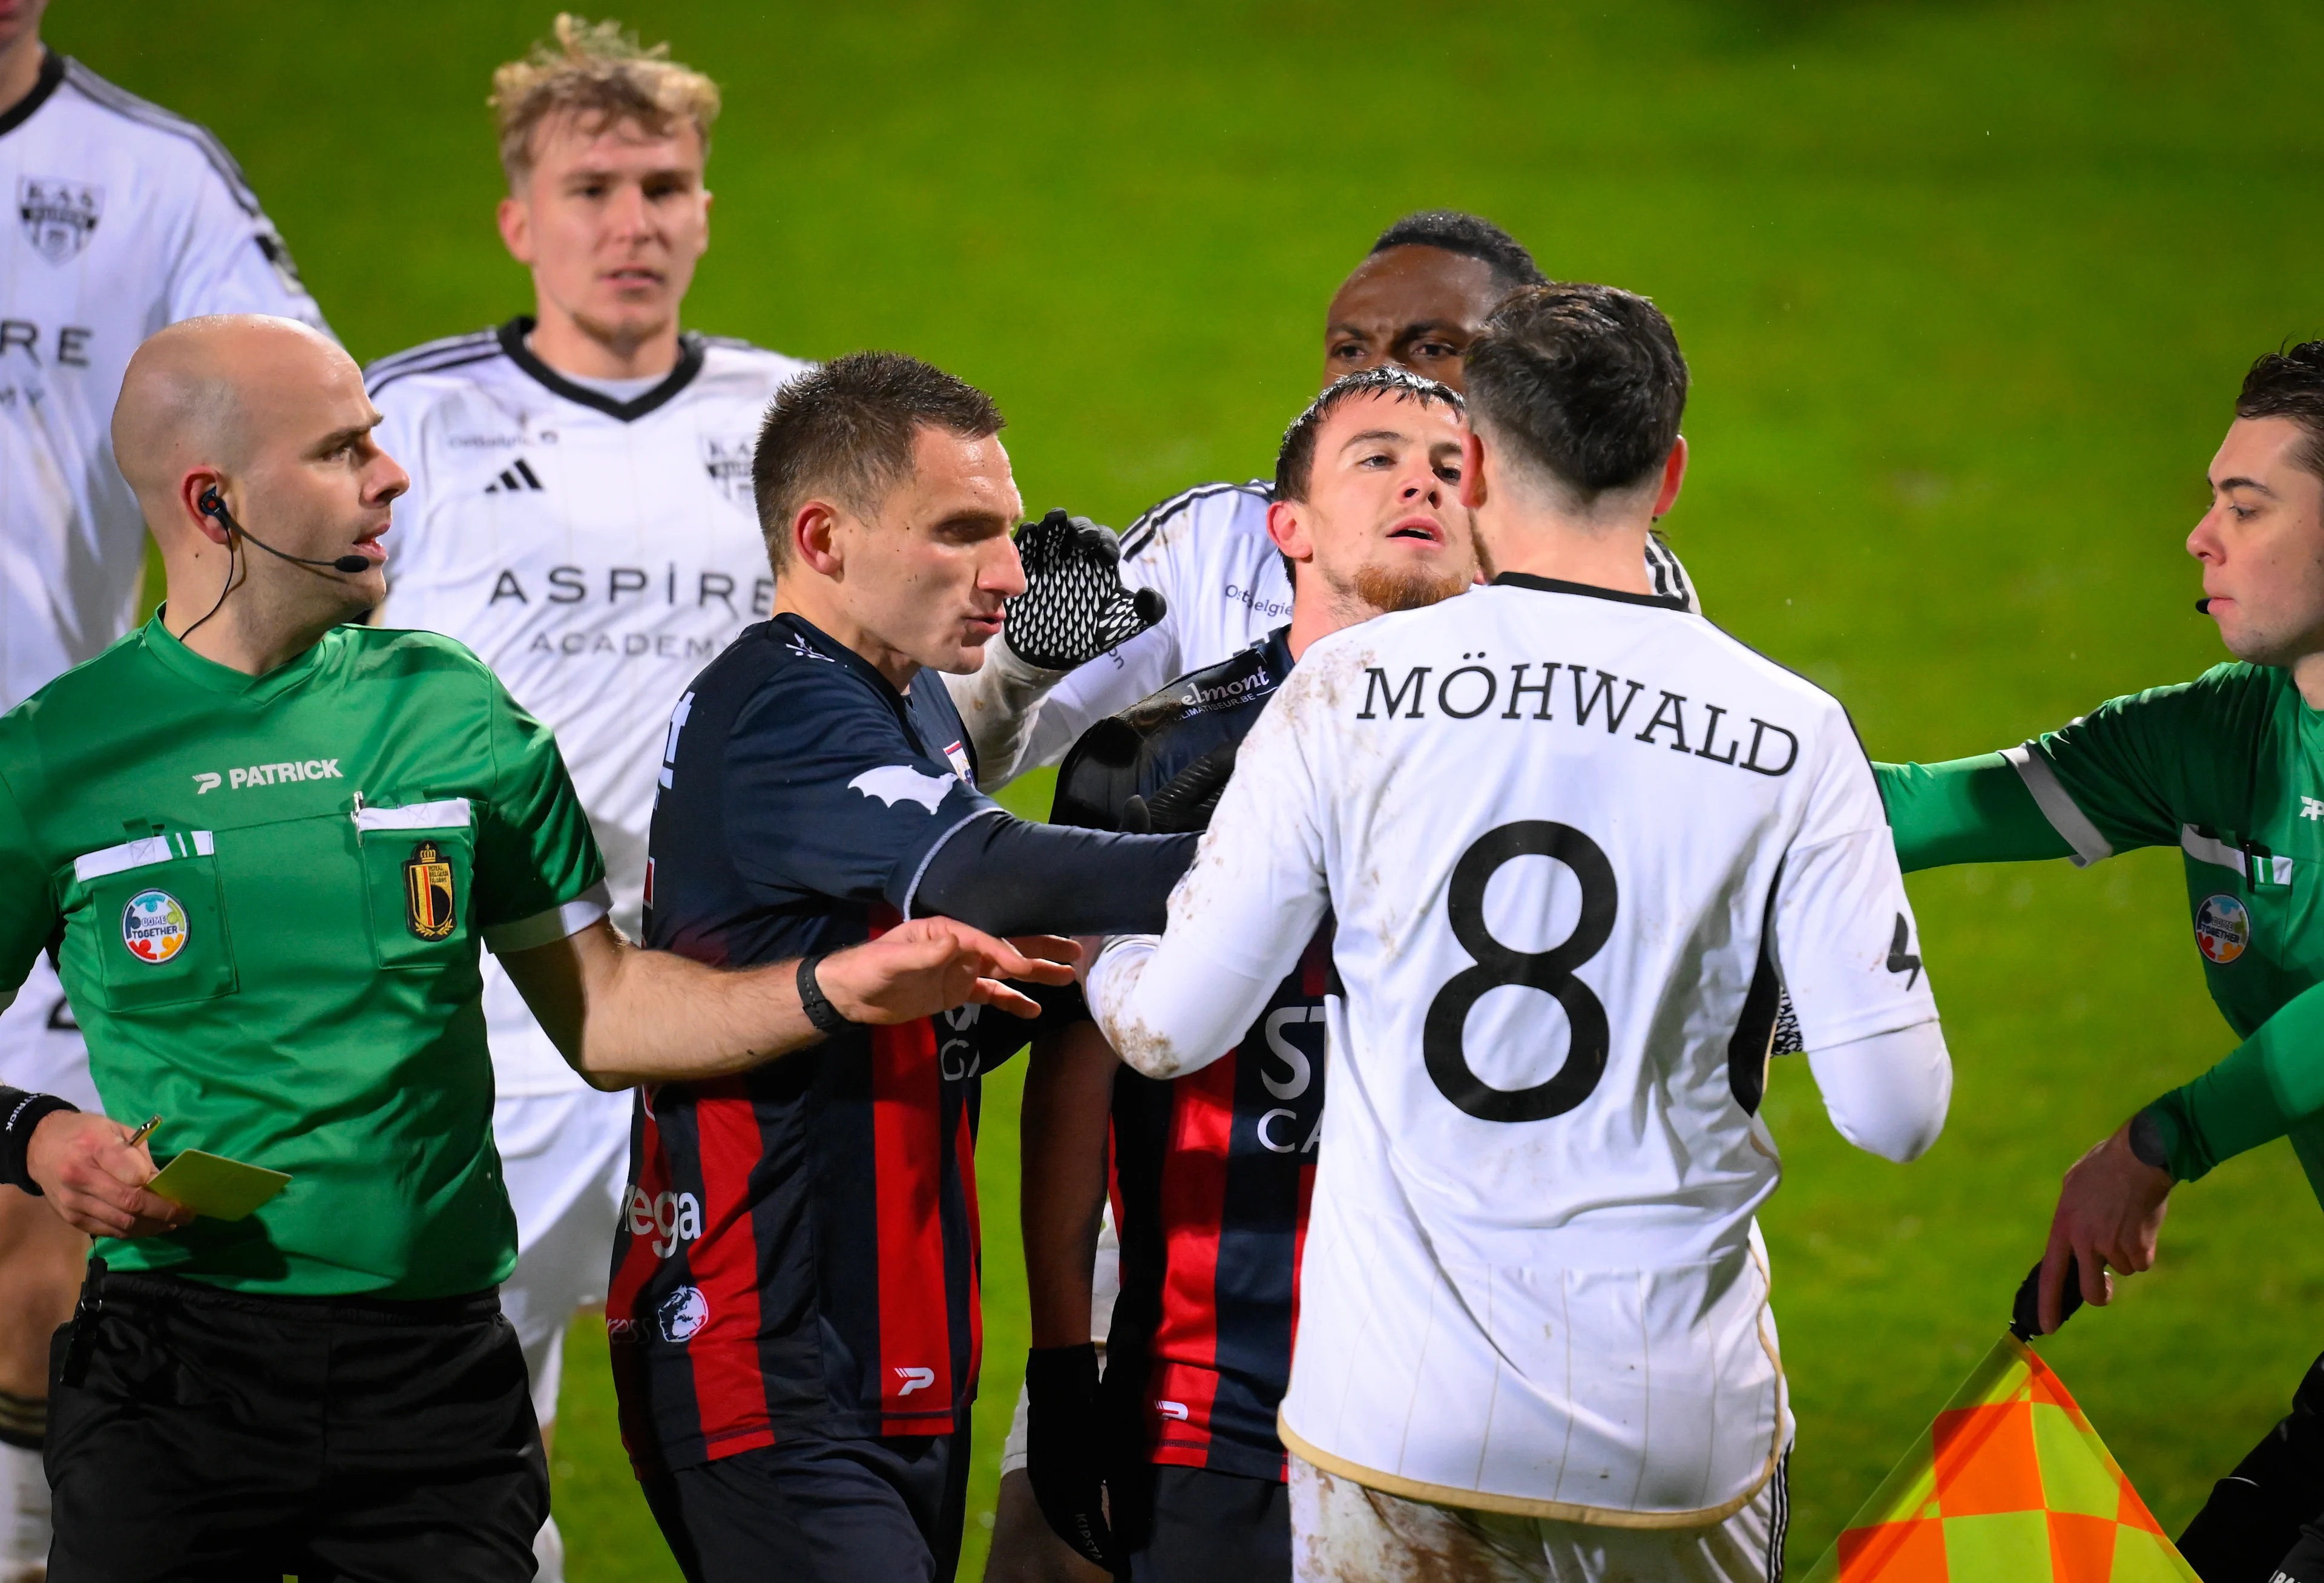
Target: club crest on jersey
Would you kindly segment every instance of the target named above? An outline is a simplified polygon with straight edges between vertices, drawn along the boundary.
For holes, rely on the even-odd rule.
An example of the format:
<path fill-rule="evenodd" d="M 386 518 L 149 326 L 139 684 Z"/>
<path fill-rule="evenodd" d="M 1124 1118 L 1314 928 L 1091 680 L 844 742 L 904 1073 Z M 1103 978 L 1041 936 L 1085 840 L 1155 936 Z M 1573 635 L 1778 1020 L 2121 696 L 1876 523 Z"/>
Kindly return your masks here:
<path fill-rule="evenodd" d="M 36 252 L 52 264 L 63 264 L 80 253 L 102 216 L 104 188 L 93 184 L 44 177 L 24 177 L 18 181 L 20 218 L 26 238 Z"/>
<path fill-rule="evenodd" d="M 2203 956 L 2213 964 L 2227 965 L 2241 956 L 2248 945 L 2251 934 L 2249 916 L 2243 903 L 2234 896 L 2217 893 L 2202 901 L 2197 911 L 2195 921 L 2196 941 Z"/>
<path fill-rule="evenodd" d="M 453 866 L 433 841 L 422 840 L 403 865 L 407 905 L 407 926 L 413 936 L 427 942 L 447 939 L 457 924 Z"/>
<path fill-rule="evenodd" d="M 710 1311 L 706 1298 L 696 1286 L 682 1285 L 672 1291 L 658 1306 L 655 1311 L 657 1326 L 663 1339 L 672 1343 L 685 1343 L 706 1326 Z"/>
<path fill-rule="evenodd" d="M 752 477 L 754 442 L 750 437 L 722 437 L 704 435 L 700 439 L 700 452 L 705 470 L 714 488 L 733 505 L 756 515 Z"/>
<path fill-rule="evenodd" d="M 131 954 L 143 962 L 156 965 L 168 962 L 181 951 L 189 938 L 189 920 L 179 900 L 159 889 L 149 889 L 134 895 L 124 909 L 122 923 L 123 942 Z"/>

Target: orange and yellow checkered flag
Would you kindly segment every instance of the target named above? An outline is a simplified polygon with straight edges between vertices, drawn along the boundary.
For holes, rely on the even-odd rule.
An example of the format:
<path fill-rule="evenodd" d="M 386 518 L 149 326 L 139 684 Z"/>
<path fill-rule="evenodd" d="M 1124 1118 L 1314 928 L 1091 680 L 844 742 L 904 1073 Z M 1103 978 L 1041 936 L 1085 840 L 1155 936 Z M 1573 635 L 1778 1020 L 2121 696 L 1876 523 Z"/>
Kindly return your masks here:
<path fill-rule="evenodd" d="M 1808 1583 L 2197 1583 L 2196 1575 L 2174 1549 L 2060 1379 L 2016 1336 L 2006 1334 L 1809 1574 Z"/>

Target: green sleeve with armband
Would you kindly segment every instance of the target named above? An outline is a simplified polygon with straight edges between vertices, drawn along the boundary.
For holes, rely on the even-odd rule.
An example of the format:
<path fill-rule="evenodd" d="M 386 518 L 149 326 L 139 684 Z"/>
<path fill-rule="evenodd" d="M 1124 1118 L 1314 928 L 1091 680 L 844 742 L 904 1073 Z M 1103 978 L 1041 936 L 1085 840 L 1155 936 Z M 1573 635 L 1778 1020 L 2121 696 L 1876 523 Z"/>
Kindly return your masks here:
<path fill-rule="evenodd" d="M 2291 999 L 2232 1052 L 2203 1074 L 2157 1099 L 2147 1109 L 2161 1131 L 2174 1180 L 2195 1180 L 2223 1161 L 2291 1132 L 2324 1111 L 2324 985 L 2318 985 Z"/>
<path fill-rule="evenodd" d="M 2071 856 L 2072 847 L 2043 813 L 2017 770 L 1999 753 L 1933 764 L 1876 764 L 1875 770 L 1902 869 L 1908 872 L 1955 864 L 2041 860 Z"/>

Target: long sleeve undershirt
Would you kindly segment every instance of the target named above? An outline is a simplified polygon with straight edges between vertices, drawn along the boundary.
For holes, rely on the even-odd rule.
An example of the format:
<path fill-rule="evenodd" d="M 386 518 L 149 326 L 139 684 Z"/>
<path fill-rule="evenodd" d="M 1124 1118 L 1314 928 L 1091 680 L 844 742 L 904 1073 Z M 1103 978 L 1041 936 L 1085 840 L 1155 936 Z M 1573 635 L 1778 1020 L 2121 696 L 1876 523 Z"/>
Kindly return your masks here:
<path fill-rule="evenodd" d="M 1199 835 L 1157 837 L 1111 834 L 990 815 L 968 822 L 931 856 L 909 901 L 911 916 L 945 915 L 994 934 L 1090 934 L 1162 928 L 1170 891 L 1193 860 Z"/>
<path fill-rule="evenodd" d="M 2173 1180 L 2192 1181 L 2225 1160 L 2285 1134 L 2324 1111 L 2324 986 L 2319 984 L 2289 1001 L 2223 1060 L 2196 1078 L 2158 1098 L 2148 1109 L 2162 1129 Z"/>
<path fill-rule="evenodd" d="M 2073 856 L 2073 847 L 2044 815 L 2017 768 L 1998 753 L 1933 764 L 1876 764 L 1874 769 L 1902 868 L 1905 873 L 1956 864 L 2040 860 Z"/>

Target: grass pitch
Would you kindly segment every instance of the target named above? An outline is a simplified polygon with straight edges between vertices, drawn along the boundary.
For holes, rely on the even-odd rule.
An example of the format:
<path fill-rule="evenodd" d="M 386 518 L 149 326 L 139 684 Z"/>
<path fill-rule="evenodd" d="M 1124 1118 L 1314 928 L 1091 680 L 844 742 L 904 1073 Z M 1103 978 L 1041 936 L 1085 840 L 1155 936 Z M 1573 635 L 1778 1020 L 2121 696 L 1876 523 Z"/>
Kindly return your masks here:
<path fill-rule="evenodd" d="M 927 356 L 996 393 L 1029 505 L 1065 503 L 1114 523 L 1190 483 L 1268 471 L 1275 436 L 1317 382 L 1322 304 L 1382 224 L 1410 208 L 1473 207 L 1526 237 L 1551 273 L 1640 288 L 1670 311 L 1695 370 L 1693 478 L 1669 526 L 1716 620 L 1839 693 L 1876 755 L 1939 757 L 2006 745 L 2133 687 L 2190 676 L 2218 656 L 2181 545 L 2241 370 L 2258 351 L 2324 330 L 2314 290 L 2318 130 L 2304 90 L 2324 36 L 2313 6 L 1646 0 L 1626 8 L 1268 5 L 792 7 L 701 0 L 632 5 L 624 16 L 719 77 L 729 97 L 710 171 L 721 202 L 688 322 L 807 356 L 888 345 Z M 1766 1220 L 1797 1411 L 1793 1570 L 1803 1571 L 2000 1328 L 2014 1284 L 2040 1249 L 2057 1175 L 2132 1109 L 2232 1044 L 2202 993 L 2173 854 L 2146 852 L 2079 875 L 2063 864 L 1923 875 L 1913 887 L 1960 1077 L 1948 1134 L 1925 1162 L 1897 1169 L 1842 1145 L 1799 1066 L 1777 1069 L 1767 1107 L 1789 1173 Z M 421 1 L 390 13 L 205 0 L 157 12 L 68 2 L 51 14 L 50 37 L 116 80 L 209 124 L 243 159 L 337 329 L 361 357 L 499 320 L 530 300 L 491 230 L 498 180 L 483 101 L 491 66 L 546 32 L 551 10 Z M 2181 1192 L 2160 1270 L 2044 1347 L 2159 1514 L 2173 1531 L 2274 1416 L 2317 1346 L 2324 1260 L 2311 1194 L 2280 1144 Z M 675 1577 L 613 1443 L 602 1337 L 576 1334 L 557 1451 L 557 1500 L 578 1580 Z M 983 1146 L 989 1347 L 964 1576 L 974 1578 L 1023 1338 L 1011 1066 L 989 1087 Z"/>

